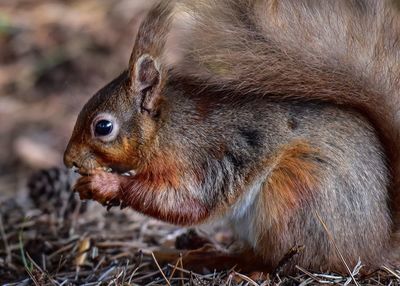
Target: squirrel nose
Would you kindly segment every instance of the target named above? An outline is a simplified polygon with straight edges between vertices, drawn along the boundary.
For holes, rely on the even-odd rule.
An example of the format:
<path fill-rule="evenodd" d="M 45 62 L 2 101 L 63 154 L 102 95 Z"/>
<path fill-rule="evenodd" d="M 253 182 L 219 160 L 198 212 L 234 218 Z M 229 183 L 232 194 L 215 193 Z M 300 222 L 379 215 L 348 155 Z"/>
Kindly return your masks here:
<path fill-rule="evenodd" d="M 76 148 L 75 148 L 69 144 L 68 145 L 64 153 L 63 159 L 64 163 L 64 165 L 68 168 L 79 167 L 76 160 L 77 156 L 76 157 L 77 153 Z"/>
<path fill-rule="evenodd" d="M 92 169 L 98 167 L 96 160 L 92 160 L 94 159 L 90 156 L 90 151 L 87 146 L 79 144 L 74 144 L 70 142 L 65 150 L 63 159 L 64 163 L 67 168 L 71 169 L 71 168 L 76 171 L 79 170 L 87 170 Z"/>
<path fill-rule="evenodd" d="M 75 165 L 77 164 L 72 160 L 72 159 L 70 155 L 69 149 L 67 146 L 66 152 L 65 150 L 63 158 L 64 164 L 67 168 L 71 168 Z"/>

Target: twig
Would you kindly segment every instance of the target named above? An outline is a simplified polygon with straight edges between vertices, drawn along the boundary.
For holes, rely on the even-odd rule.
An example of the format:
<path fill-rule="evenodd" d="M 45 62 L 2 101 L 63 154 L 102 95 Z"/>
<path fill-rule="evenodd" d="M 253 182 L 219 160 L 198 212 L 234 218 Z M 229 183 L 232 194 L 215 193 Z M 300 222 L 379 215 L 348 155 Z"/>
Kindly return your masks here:
<path fill-rule="evenodd" d="M 293 247 L 284 255 L 284 256 L 279 262 L 277 266 L 273 272 L 272 271 L 272 276 L 274 276 L 280 273 L 286 264 L 287 265 L 293 258 L 293 257 L 300 253 L 300 252 L 304 250 L 304 246 L 302 245 L 298 245 Z"/>
<path fill-rule="evenodd" d="M 386 266 L 382 266 L 381 268 L 391 274 L 395 277 L 400 280 L 400 276 L 395 272 Z"/>
<path fill-rule="evenodd" d="M 332 234 L 330 232 L 328 228 L 322 219 L 317 211 L 315 211 L 315 213 L 318 219 L 319 220 L 328 236 L 329 239 L 333 244 L 341 260 L 345 267 L 355 284 L 355 285 L 359 286 L 359 285 L 344 258 L 335 241 Z"/>
<path fill-rule="evenodd" d="M 201 278 L 209 280 L 211 280 L 211 278 L 210 278 L 206 275 L 201 275 L 188 270 L 184 269 L 180 267 L 176 267 L 176 270 L 181 271 L 183 273 L 194 276 L 194 277 Z M 174 267 L 174 265 L 168 264 L 168 266 L 173 267 Z"/>
<path fill-rule="evenodd" d="M 233 274 L 239 277 L 245 281 L 255 286 L 258 286 L 258 284 L 253 280 L 249 277 L 240 273 L 234 271 L 233 273 L 235 273 Z"/>
<path fill-rule="evenodd" d="M 58 285 L 55 282 L 46 271 L 43 270 L 31 257 L 28 252 L 26 252 L 26 256 L 29 260 L 32 266 L 33 267 L 34 267 L 45 277 L 50 281 L 52 285 Z"/>
<path fill-rule="evenodd" d="M 315 281 L 319 282 L 320 280 L 317 276 L 303 268 L 297 265 L 294 267 L 299 270 L 308 276 Z"/>
<path fill-rule="evenodd" d="M 180 260 L 182 260 L 182 256 L 179 257 L 181 258 L 179 258 L 174 266 L 172 271 L 169 277 L 169 279 L 170 281 L 173 277 L 175 273 L 176 269 L 178 266 L 179 265 L 177 264 L 182 265 L 182 261 Z"/>
<path fill-rule="evenodd" d="M 170 282 L 169 281 L 162 270 L 155 257 L 153 252 L 151 252 L 152 257 L 159 271 L 163 277 L 167 284 L 167 285 L 171 286 Z"/>

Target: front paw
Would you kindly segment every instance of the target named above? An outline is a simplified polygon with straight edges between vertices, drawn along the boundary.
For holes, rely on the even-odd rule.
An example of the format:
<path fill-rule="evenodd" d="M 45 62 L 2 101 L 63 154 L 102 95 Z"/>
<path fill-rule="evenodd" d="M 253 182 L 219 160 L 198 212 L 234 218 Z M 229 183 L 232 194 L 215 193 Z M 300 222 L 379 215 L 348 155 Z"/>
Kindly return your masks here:
<path fill-rule="evenodd" d="M 91 199 L 100 202 L 100 203 L 109 207 L 114 206 L 120 205 L 120 199 L 119 197 L 121 185 L 121 177 L 116 174 L 108 173 L 101 171 L 97 171 L 87 176 L 81 177 L 77 182 L 74 188 L 74 191 L 79 193 L 81 199 Z"/>

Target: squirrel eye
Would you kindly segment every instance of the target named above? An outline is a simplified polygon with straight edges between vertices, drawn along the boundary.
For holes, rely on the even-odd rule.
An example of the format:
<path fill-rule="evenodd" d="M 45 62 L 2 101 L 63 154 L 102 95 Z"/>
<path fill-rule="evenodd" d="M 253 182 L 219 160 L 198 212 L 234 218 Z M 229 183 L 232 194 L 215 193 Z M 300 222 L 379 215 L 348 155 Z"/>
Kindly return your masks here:
<path fill-rule="evenodd" d="M 99 139 L 104 142 L 109 142 L 115 139 L 117 136 L 119 132 L 119 127 L 118 120 L 112 115 L 107 113 L 103 113 L 99 115 L 93 120 L 92 129 L 92 136 L 93 136 Z"/>
<path fill-rule="evenodd" d="M 104 119 L 97 122 L 94 129 L 96 137 L 97 136 L 105 136 L 110 135 L 113 129 L 113 122 L 112 122 L 108 120 Z"/>

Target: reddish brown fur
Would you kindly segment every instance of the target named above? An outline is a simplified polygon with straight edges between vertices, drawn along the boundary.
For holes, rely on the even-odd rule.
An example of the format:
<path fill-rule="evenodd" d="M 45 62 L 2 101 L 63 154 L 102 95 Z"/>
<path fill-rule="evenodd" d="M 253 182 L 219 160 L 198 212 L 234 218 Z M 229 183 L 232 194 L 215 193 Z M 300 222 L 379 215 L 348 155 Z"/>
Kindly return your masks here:
<path fill-rule="evenodd" d="M 185 169 L 178 161 L 173 159 L 179 157 L 178 155 L 172 156 L 173 152 L 166 152 L 170 155 L 161 154 L 155 155 L 152 159 L 151 163 L 144 168 L 135 178 L 120 187 L 121 191 L 120 199 L 124 204 L 128 205 L 136 210 L 145 214 L 167 222 L 184 225 L 189 224 L 198 223 L 206 219 L 210 214 L 203 204 L 194 198 L 190 192 L 181 187 L 185 186 L 184 177 Z M 163 192 L 180 192 L 176 194 L 185 198 L 178 206 L 176 201 L 171 202 L 167 199 L 161 198 Z"/>
<path fill-rule="evenodd" d="M 304 142 L 295 142 L 287 146 L 283 146 L 272 160 L 268 160 L 267 166 L 273 166 L 265 183 L 259 200 L 257 206 L 255 218 L 256 229 L 256 236 L 261 239 L 265 233 L 269 233 L 270 237 L 281 236 L 283 232 L 288 232 L 287 226 L 288 220 L 303 204 L 312 199 L 313 195 L 318 189 L 319 166 L 312 159 L 319 152 Z M 272 243 L 263 243 L 263 247 L 268 249 Z M 268 251 L 264 251 L 264 256 L 268 255 Z M 286 251 L 291 248 L 286 246 Z"/>
<path fill-rule="evenodd" d="M 306 143 L 302 142 L 296 142 L 286 146 L 282 147 L 272 164 L 272 170 L 265 185 L 265 192 L 269 192 L 273 199 L 272 200 L 277 202 L 273 204 L 282 208 L 272 215 L 272 217 L 277 218 L 284 218 L 288 211 L 300 206 L 302 201 L 307 201 L 317 188 L 319 173 L 318 175 L 319 167 L 313 159 L 319 151 L 314 149 Z"/>
<path fill-rule="evenodd" d="M 274 265 L 296 244 L 306 244 L 307 251 L 291 264 L 292 268 L 297 262 L 305 267 L 344 271 L 336 252 L 312 211 L 321 209 L 334 230 L 338 243 L 346 252 L 345 257 L 352 265 L 360 254 L 368 265 L 377 266 L 380 255 L 386 259 L 389 229 L 392 224 L 387 207 L 387 175 L 381 147 L 382 142 L 394 177 L 391 183 L 393 212 L 396 217 L 400 179 L 400 151 L 397 145 L 400 138 L 400 121 L 397 111 L 399 102 L 396 73 L 396 52 L 384 50 L 394 44 L 390 38 L 398 28 L 398 22 L 388 5 L 354 1 L 326 2 L 325 7 L 317 1 L 298 2 L 245 0 L 204 0 L 193 2 L 197 13 L 183 62 L 168 70 L 160 63 L 172 10 L 166 0 L 150 12 L 140 29 L 131 58 L 125 91 L 111 92 L 113 102 L 106 107 L 106 111 L 113 112 L 121 122 L 125 120 L 122 110 L 135 107 L 129 126 L 138 127 L 112 147 L 105 146 L 86 134 L 83 127 L 91 124 L 91 113 L 103 111 L 104 107 L 93 103 L 83 111 L 73 135 L 71 146 L 66 153 L 66 164 L 70 166 L 78 161 L 80 169 L 115 165 L 124 170 L 134 169 L 139 173 L 130 179 L 114 174 L 94 174 L 79 181 L 77 188 L 83 197 L 93 198 L 103 203 L 115 199 L 145 214 L 176 224 L 197 224 L 215 215 L 223 215 L 234 209 L 233 217 L 240 226 L 252 224 L 248 232 L 241 230 L 269 264 Z M 323 108 L 329 105 L 299 105 L 296 101 L 320 101 L 334 103 L 343 121 L 335 121 L 336 112 Z M 364 115 L 374 126 L 382 139 L 379 143 L 369 125 L 349 111 L 349 107 Z M 268 96 L 296 106 L 293 112 L 286 103 L 275 109 L 267 100 Z M 372 43 L 358 30 L 363 24 L 374 31 Z M 352 170 L 345 169 L 353 163 L 344 154 L 358 162 Z M 322 14 L 337 24 L 328 27 Z M 321 114 L 321 122 L 312 120 L 315 114 Z M 375 11 L 379 14 L 377 22 L 372 21 Z M 198 132 L 190 132 L 194 121 Z M 301 124 L 297 126 L 288 109 Z M 381 21 L 386 14 L 393 21 Z M 303 135 L 315 144 L 299 139 Z M 328 162 L 324 162 L 324 154 L 330 154 Z M 259 106 L 273 111 L 263 113 Z M 264 117 L 257 119 L 254 109 Z M 333 132 L 318 129 L 333 127 Z M 314 244 L 321 244 L 321 254 Z M 354 146 L 355 141 L 366 145 Z M 129 99 L 121 105 L 121 98 Z M 355 228 L 347 233 L 347 226 Z M 329 182 L 321 187 L 323 179 Z M 360 172 L 350 172 L 359 167 Z M 336 210 L 341 217 L 336 220 Z M 364 220 L 364 209 L 368 217 Z M 367 233 L 373 227 L 374 233 Z"/>
<path fill-rule="evenodd" d="M 258 241 L 263 242 L 258 244 L 257 253 L 263 257 L 265 262 L 270 265 L 274 269 L 292 247 L 303 246 L 305 242 L 295 240 L 294 228 L 289 225 L 295 220 L 298 215 L 298 211 L 314 200 L 314 196 L 318 193 L 320 186 L 319 178 L 320 176 L 320 167 L 315 160 L 315 158 L 321 158 L 321 153 L 306 142 L 298 141 L 282 147 L 274 157 L 272 161 L 268 160 L 268 166 L 272 164 L 272 169 L 264 186 L 256 205 L 255 213 L 253 217 L 253 223 L 255 230 L 255 236 Z M 315 259 L 315 264 L 309 256 L 305 258 L 300 251 L 295 260 L 300 265 L 306 265 L 313 269 L 321 269 L 342 272 L 346 270 L 337 254 L 333 249 L 329 260 L 329 264 L 320 264 L 321 259 Z M 346 258 L 346 262 L 355 263 L 357 262 Z M 310 217 L 316 214 L 310 213 Z"/>
<path fill-rule="evenodd" d="M 151 161 L 145 168 L 140 171 L 140 177 L 142 180 L 146 178 L 147 180 L 151 181 L 155 189 L 159 189 L 161 190 L 167 187 L 177 188 L 181 185 L 182 179 L 180 173 L 182 176 L 182 170 L 184 170 L 174 158 L 176 156 L 170 156 L 158 154 L 153 157 Z"/>
<path fill-rule="evenodd" d="M 149 177 L 144 177 L 140 176 L 128 185 L 123 187 L 124 192 L 120 197 L 125 204 L 146 215 L 171 223 L 182 225 L 186 225 L 196 223 L 200 223 L 209 217 L 209 213 L 205 207 L 199 202 L 188 194 L 182 193 L 181 196 L 185 198 L 183 202 L 179 204 L 175 204 L 174 207 L 163 206 L 163 203 L 157 199 L 160 192 L 163 192 L 163 187 L 152 182 Z"/>
<path fill-rule="evenodd" d="M 151 164 L 144 167 L 134 179 L 115 174 L 98 171 L 91 171 L 91 176 L 86 176 L 80 179 L 74 189 L 80 193 L 81 199 L 93 199 L 105 204 L 114 200 L 121 201 L 123 205 L 129 206 L 142 213 L 167 222 L 184 225 L 189 224 L 198 223 L 208 218 L 210 214 L 203 204 L 193 197 L 191 193 L 183 188 L 182 178 L 184 169 L 177 166 L 177 162 L 169 159 L 174 157 L 165 156 L 155 157 Z M 177 206 L 175 201 L 171 202 L 163 197 L 163 192 L 167 194 L 170 192 L 180 192 L 179 196 L 183 198 L 181 204 Z"/>

